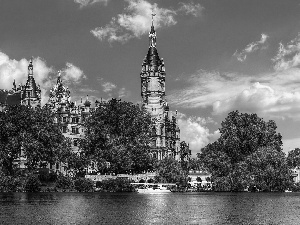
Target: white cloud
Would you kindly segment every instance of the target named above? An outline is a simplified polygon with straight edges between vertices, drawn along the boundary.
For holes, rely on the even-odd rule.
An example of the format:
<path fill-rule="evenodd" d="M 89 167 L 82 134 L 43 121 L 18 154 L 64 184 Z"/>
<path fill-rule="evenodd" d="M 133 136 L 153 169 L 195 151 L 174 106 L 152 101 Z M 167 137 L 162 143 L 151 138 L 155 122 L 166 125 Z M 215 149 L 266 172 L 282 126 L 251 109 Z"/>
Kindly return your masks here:
<path fill-rule="evenodd" d="M 126 88 L 124 87 L 120 89 L 119 89 L 118 93 L 118 97 L 121 98 L 128 97 L 130 95 L 130 91 L 126 90 Z"/>
<path fill-rule="evenodd" d="M 181 7 L 176 11 L 181 12 L 182 12 L 186 14 L 187 15 L 192 15 L 196 17 L 197 17 L 201 16 L 204 9 L 205 8 L 198 3 L 199 4 L 192 3 L 194 2 L 186 3 L 180 2 Z"/>
<path fill-rule="evenodd" d="M 177 13 L 181 12 L 187 15 L 199 16 L 204 8 L 200 4 L 188 3 L 181 3 L 181 7 L 175 10 L 173 9 L 161 8 L 155 3 L 151 3 L 146 0 L 125 0 L 127 5 L 124 10 L 125 13 L 119 14 L 115 17 L 113 17 L 109 23 L 103 27 L 98 27 L 90 31 L 92 34 L 101 41 L 106 40 L 111 43 L 116 41 L 117 42 L 125 43 L 132 38 L 139 38 L 143 35 L 149 32 L 151 21 L 152 20 L 151 15 L 154 12 L 156 15 L 154 20 L 155 28 L 160 28 L 174 25 L 178 22 L 174 19 Z"/>
<path fill-rule="evenodd" d="M 170 102 L 179 106 L 189 108 L 195 108 L 200 107 L 205 108 L 212 105 L 215 102 L 221 99 L 226 99 L 231 97 L 237 93 L 242 91 L 247 88 L 251 78 L 241 76 L 236 74 L 224 73 L 222 74 L 218 72 L 214 71 L 209 72 L 204 70 L 200 70 L 196 73 L 185 79 L 188 86 L 180 90 L 175 90 L 170 94 L 168 98 Z"/>
<path fill-rule="evenodd" d="M 145 33 L 149 32 L 149 27 L 151 23 L 151 19 L 152 9 L 155 13 L 155 27 L 158 28 L 165 26 L 175 25 L 176 23 L 174 16 L 177 13 L 173 10 L 163 8 L 159 8 L 156 3 L 152 4 L 145 0 L 124 0 L 128 4 L 124 11 L 126 11 L 122 14 L 118 14 L 117 17 L 113 17 L 109 24 L 104 27 L 98 27 L 92 30 L 91 33 L 100 40 L 104 40 L 106 39 L 110 42 L 118 41 L 119 42 L 125 42 L 134 37 L 139 37 Z"/>
<path fill-rule="evenodd" d="M 4 89 L 11 90 L 14 79 L 17 86 L 20 84 L 24 85 L 26 83 L 28 75 L 28 70 L 29 60 L 25 59 L 18 60 L 11 59 L 4 53 L 0 51 L 0 89 Z M 46 93 L 53 83 L 50 74 L 54 72 L 52 68 L 47 66 L 45 61 L 39 57 L 33 59 L 33 66 L 34 78 L 37 84 L 41 86 L 42 104 L 44 104 L 47 100 L 48 96 L 46 96 Z"/>
<path fill-rule="evenodd" d="M 199 152 L 201 148 L 205 147 L 210 141 L 211 136 L 214 134 L 210 134 L 208 128 L 204 126 L 207 122 L 211 122 L 211 118 L 207 119 L 199 117 L 188 117 L 184 114 L 178 112 L 177 119 L 178 119 L 178 123 L 180 130 L 180 137 L 181 141 L 184 141 L 190 145 L 190 149 L 192 150 L 192 154 L 194 155 Z"/>
<path fill-rule="evenodd" d="M 102 84 L 103 90 L 106 94 L 107 93 L 112 91 L 116 88 L 118 87 L 114 84 L 110 82 L 105 82 L 103 83 Z"/>
<path fill-rule="evenodd" d="M 66 65 L 66 67 L 61 71 L 62 73 L 62 78 L 64 82 L 66 82 L 67 85 L 71 83 L 73 83 L 77 84 L 81 82 L 83 78 L 84 80 L 86 77 L 82 70 L 78 67 L 74 65 L 71 63 L 67 62 Z"/>
<path fill-rule="evenodd" d="M 199 107 L 204 108 L 211 107 L 215 115 L 225 114 L 234 110 L 239 110 L 244 112 L 255 113 L 268 118 L 279 118 L 281 119 L 290 118 L 294 120 L 300 120 L 300 69 L 296 68 L 292 68 L 284 71 L 278 71 L 266 74 L 261 74 L 255 77 L 238 74 L 223 74 L 216 72 L 198 71 L 198 73 L 189 77 L 187 81 L 188 86 L 180 90 L 174 90 L 169 97 L 169 102 L 178 106 L 188 108 L 195 108 Z"/>
<path fill-rule="evenodd" d="M 13 81 L 15 80 L 17 87 L 19 84 L 23 85 L 26 83 L 28 76 L 28 70 L 29 60 L 25 59 L 18 60 L 10 59 L 9 56 L 2 52 L 0 52 L 0 89 L 4 89 L 11 90 L 13 86 Z M 33 74 L 36 84 L 40 85 L 41 91 L 41 95 L 42 105 L 48 101 L 48 91 L 52 88 L 55 83 L 57 78 L 56 71 L 51 67 L 47 66 L 46 61 L 38 57 L 33 59 Z M 64 81 L 68 84 L 74 83 L 78 84 L 85 76 L 82 71 L 77 67 L 70 63 L 66 63 L 66 68 L 62 70 L 62 77 Z"/>
<path fill-rule="evenodd" d="M 290 68 L 299 66 L 300 64 L 300 32 L 297 37 L 289 42 L 285 47 L 282 43 L 279 44 L 279 48 L 277 54 L 274 58 L 273 61 L 275 62 L 274 69 L 278 71 L 286 70 Z"/>
<path fill-rule="evenodd" d="M 283 150 L 286 154 L 287 153 L 292 150 L 296 148 L 299 148 L 300 146 L 300 138 L 284 139 L 284 137 L 282 141 L 283 143 Z"/>
<path fill-rule="evenodd" d="M 247 45 L 243 50 L 239 52 L 236 49 L 236 52 L 232 55 L 237 58 L 238 61 L 242 62 L 246 60 L 248 54 L 252 53 L 261 49 L 265 49 L 266 47 L 265 43 L 269 37 L 269 36 L 265 34 L 261 34 L 261 39 L 259 41 L 253 42 Z"/>
<path fill-rule="evenodd" d="M 278 117 L 283 119 L 286 117 L 292 117 L 300 119 L 300 106 L 296 106 L 300 104 L 300 92 L 290 92 L 275 90 L 269 86 L 260 84 L 258 81 L 250 86 L 250 88 L 244 90 L 231 98 L 222 101 L 218 101 L 213 104 L 213 111 L 218 114 L 230 111 L 236 109 L 243 111 L 250 112 L 258 112 L 262 115 L 275 118 Z"/>
<path fill-rule="evenodd" d="M 80 4 L 81 9 L 83 7 L 97 3 L 101 3 L 105 5 L 106 6 L 109 0 L 74 0 L 74 2 Z"/>

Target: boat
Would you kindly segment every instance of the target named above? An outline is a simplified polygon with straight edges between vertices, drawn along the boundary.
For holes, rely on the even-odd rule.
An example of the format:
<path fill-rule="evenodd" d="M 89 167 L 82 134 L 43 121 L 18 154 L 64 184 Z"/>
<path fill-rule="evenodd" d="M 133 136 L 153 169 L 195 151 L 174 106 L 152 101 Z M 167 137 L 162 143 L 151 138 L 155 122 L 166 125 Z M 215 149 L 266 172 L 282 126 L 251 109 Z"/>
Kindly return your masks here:
<path fill-rule="evenodd" d="M 146 184 L 138 183 L 133 183 L 135 184 L 139 184 L 136 187 L 136 192 L 141 193 L 151 193 L 149 194 L 156 193 L 171 193 L 171 191 L 172 190 L 168 189 L 169 184 L 156 184 L 144 183 Z"/>

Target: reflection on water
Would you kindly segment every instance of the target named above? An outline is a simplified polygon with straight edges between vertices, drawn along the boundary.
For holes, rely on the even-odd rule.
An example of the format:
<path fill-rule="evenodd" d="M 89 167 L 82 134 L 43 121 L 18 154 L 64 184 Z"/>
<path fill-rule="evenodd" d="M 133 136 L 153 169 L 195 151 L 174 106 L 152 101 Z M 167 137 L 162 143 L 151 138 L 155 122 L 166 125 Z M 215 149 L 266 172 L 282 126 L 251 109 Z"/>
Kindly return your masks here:
<path fill-rule="evenodd" d="M 300 194 L 296 193 L 176 193 L 154 194 L 122 193 L 14 193 L 0 194 L 0 224 L 267 224 L 299 224 L 300 218 L 299 214 L 300 210 Z"/>

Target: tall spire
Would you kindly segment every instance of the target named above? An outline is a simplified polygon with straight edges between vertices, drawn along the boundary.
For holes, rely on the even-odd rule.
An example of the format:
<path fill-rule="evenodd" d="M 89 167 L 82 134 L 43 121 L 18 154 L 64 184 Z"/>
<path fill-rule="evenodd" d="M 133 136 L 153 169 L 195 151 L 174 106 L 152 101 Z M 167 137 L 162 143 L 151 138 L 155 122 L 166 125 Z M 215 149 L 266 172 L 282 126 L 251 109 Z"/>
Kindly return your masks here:
<path fill-rule="evenodd" d="M 156 14 L 152 12 L 151 17 L 152 15 L 152 22 L 151 29 L 149 33 L 149 47 L 156 47 L 156 33 L 154 27 L 154 17 Z"/>
<path fill-rule="evenodd" d="M 32 59 L 31 57 L 28 67 L 28 76 L 33 76 L 33 68 Z"/>
<path fill-rule="evenodd" d="M 58 73 L 57 84 L 58 84 L 62 83 L 61 78 L 61 71 L 59 69 Z"/>

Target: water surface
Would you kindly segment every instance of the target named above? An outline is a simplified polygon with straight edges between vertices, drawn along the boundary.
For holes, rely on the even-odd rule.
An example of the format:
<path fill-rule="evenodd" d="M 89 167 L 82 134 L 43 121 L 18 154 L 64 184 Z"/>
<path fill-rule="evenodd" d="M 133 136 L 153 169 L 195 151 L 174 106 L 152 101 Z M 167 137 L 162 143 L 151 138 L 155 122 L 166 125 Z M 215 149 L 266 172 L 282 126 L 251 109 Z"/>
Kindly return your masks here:
<path fill-rule="evenodd" d="M 300 224 L 300 193 L 176 193 L 154 194 L 122 193 L 4 193 L 0 194 L 0 224 L 271 224 Z"/>

